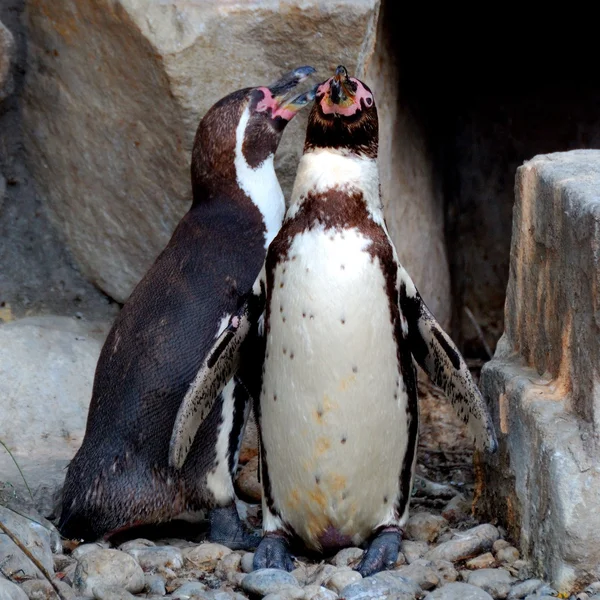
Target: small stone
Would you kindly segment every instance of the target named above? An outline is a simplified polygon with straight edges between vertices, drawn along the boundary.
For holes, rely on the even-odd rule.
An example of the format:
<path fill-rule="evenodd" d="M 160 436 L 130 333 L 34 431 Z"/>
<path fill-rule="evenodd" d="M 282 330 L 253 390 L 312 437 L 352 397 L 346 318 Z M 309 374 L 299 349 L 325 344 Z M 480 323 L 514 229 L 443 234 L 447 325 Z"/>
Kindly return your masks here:
<path fill-rule="evenodd" d="M 204 543 L 194 547 L 182 549 L 183 558 L 194 567 L 213 571 L 218 560 L 231 553 L 232 550 L 223 545 L 215 543 Z"/>
<path fill-rule="evenodd" d="M 179 587 L 172 593 L 170 597 L 174 600 L 186 600 L 190 598 L 197 597 L 204 597 L 207 587 L 203 584 L 197 581 L 190 581 L 185 583 Z"/>
<path fill-rule="evenodd" d="M 344 588 L 340 593 L 340 597 L 346 600 L 374 600 L 382 597 L 391 596 L 400 600 L 412 600 L 421 594 L 421 589 L 416 583 L 398 574 L 394 571 L 384 571 L 365 578 Z"/>
<path fill-rule="evenodd" d="M 93 587 L 93 595 L 96 600 L 133 600 L 136 598 L 131 593 L 117 586 L 107 586 L 99 584 Z"/>
<path fill-rule="evenodd" d="M 239 580 L 241 583 L 241 578 L 238 579 L 237 575 L 243 578 L 244 574 L 240 573 L 240 569 L 242 557 L 238 552 L 232 552 L 219 560 L 215 569 L 215 576 L 227 581 L 231 583 L 235 583 Z"/>
<path fill-rule="evenodd" d="M 55 572 L 59 572 L 63 571 L 71 565 L 76 564 L 76 559 L 71 556 L 69 556 L 62 554 L 53 555 L 54 569 Z"/>
<path fill-rule="evenodd" d="M 74 575 L 73 582 L 75 589 L 84 595 L 92 596 L 94 587 L 98 586 L 115 587 L 123 588 L 132 593 L 137 593 L 143 590 L 145 583 L 143 570 L 129 554 L 117 550 L 107 549 L 99 549 L 85 554 L 79 559 Z"/>
<path fill-rule="evenodd" d="M 450 523 L 454 524 L 468 518 L 471 512 L 471 503 L 461 494 L 457 494 L 447 504 L 442 511 L 442 516 Z"/>
<path fill-rule="evenodd" d="M 439 545 L 425 554 L 425 558 L 429 560 L 436 560 L 440 559 L 452 562 L 466 559 L 490 550 L 494 541 L 498 539 L 499 533 L 496 527 L 490 524 L 483 524 L 461 533 L 457 533 L 454 539 Z"/>
<path fill-rule="evenodd" d="M 433 563 L 422 559 L 418 559 L 410 564 L 395 570 L 395 572 L 413 581 L 424 590 L 427 591 L 432 589 L 438 586 L 440 582 L 440 578 L 436 571 L 433 567 Z"/>
<path fill-rule="evenodd" d="M 415 475 L 413 485 L 413 491 L 415 496 L 420 497 L 427 497 L 439 499 L 452 498 L 457 494 L 457 490 L 451 486 L 431 481 L 418 475 Z"/>
<path fill-rule="evenodd" d="M 520 555 L 518 549 L 512 546 L 508 546 L 501 549 L 496 552 L 496 556 L 497 560 L 501 563 L 508 564 L 514 564 L 518 560 Z"/>
<path fill-rule="evenodd" d="M 335 573 L 340 569 L 332 565 L 324 563 L 320 564 L 314 565 L 309 565 L 305 567 L 304 584 L 306 586 L 321 586 Z"/>
<path fill-rule="evenodd" d="M 28 580 L 21 583 L 21 589 L 26 593 L 29 600 L 55 600 L 57 596 L 56 592 L 50 583 L 46 580 L 31 579 L 33 580 Z M 0 591 L 0 598 L 4 599 Z"/>
<path fill-rule="evenodd" d="M 157 574 L 145 574 L 145 589 L 148 594 L 162 596 L 166 595 L 166 588 L 164 578 Z"/>
<path fill-rule="evenodd" d="M 493 555 L 489 552 L 478 556 L 467 561 L 464 565 L 469 569 L 475 570 L 494 567 L 496 564 L 496 560 Z"/>
<path fill-rule="evenodd" d="M 510 546 L 510 543 L 503 539 L 499 539 L 494 542 L 494 543 L 492 547 L 494 554 L 503 549 Z"/>
<path fill-rule="evenodd" d="M 530 579 L 519 583 L 512 587 L 508 595 L 508 600 L 519 600 L 524 597 L 528 595 L 532 594 L 543 585 L 542 581 L 538 579 Z"/>
<path fill-rule="evenodd" d="M 303 600 L 337 600 L 338 596 L 335 592 L 322 586 L 313 585 L 309 585 L 304 588 L 303 592 Z"/>
<path fill-rule="evenodd" d="M 333 564 L 339 567 L 348 566 L 355 566 L 359 562 L 363 555 L 363 550 L 359 548 L 355 547 L 349 547 L 341 550 L 336 554 L 332 560 Z"/>
<path fill-rule="evenodd" d="M 506 569 L 499 568 L 495 569 L 482 569 L 470 572 L 467 579 L 467 583 L 481 588 L 487 592 L 495 599 L 504 600 L 509 594 L 514 579 Z"/>
<path fill-rule="evenodd" d="M 82 544 L 73 550 L 71 554 L 72 557 L 78 560 L 83 556 L 88 553 L 96 551 L 100 549 L 109 549 L 109 543 L 100 542 L 94 543 Z"/>
<path fill-rule="evenodd" d="M 255 456 L 242 468 L 235 482 L 237 490 L 241 497 L 251 501 L 261 502 L 262 488 L 257 476 L 258 462 L 258 456 Z"/>
<path fill-rule="evenodd" d="M 0 598 L 3 600 L 29 600 L 26 592 L 17 585 L 10 581 L 0 576 Z"/>
<path fill-rule="evenodd" d="M 293 575 L 283 570 L 277 569 L 267 568 L 265 569 L 260 569 L 246 575 L 242 581 L 242 588 L 247 592 L 263 596 L 277 591 L 281 586 L 294 586 L 298 587 L 298 582 Z"/>
<path fill-rule="evenodd" d="M 401 549 L 408 564 L 423 557 L 427 553 L 429 549 L 429 545 L 425 542 L 421 541 L 416 541 L 404 540 L 401 545 Z"/>
<path fill-rule="evenodd" d="M 558 596 L 558 592 L 554 588 L 547 584 L 545 584 L 537 590 L 536 591 L 536 596 L 549 596 L 556 597 Z"/>
<path fill-rule="evenodd" d="M 332 574 L 326 582 L 325 586 L 339 594 L 345 587 L 362 579 L 361 574 L 353 570 L 339 570 Z"/>
<path fill-rule="evenodd" d="M 253 571 L 253 567 L 254 553 L 248 552 L 242 556 L 241 563 L 241 571 L 244 573 L 250 573 Z"/>
<path fill-rule="evenodd" d="M 457 583 L 450 583 L 433 591 L 427 596 L 427 600 L 492 600 L 492 597 L 486 592 L 480 588 L 469 584 L 456 582 Z"/>
<path fill-rule="evenodd" d="M 136 538 L 138 539 L 130 540 L 118 546 L 118 550 L 125 552 L 129 552 L 129 550 L 142 548 L 155 547 L 156 545 L 153 541 L 142 538 Z"/>
<path fill-rule="evenodd" d="M 431 561 L 438 574 L 440 578 L 445 584 L 455 582 L 458 577 L 458 572 L 452 563 L 448 561 L 444 560 L 438 560 L 434 561 Z"/>
<path fill-rule="evenodd" d="M 177 570 L 183 567 L 183 560 L 182 551 L 178 548 L 167 546 L 139 546 L 137 547 L 131 547 L 125 552 L 129 555 L 132 556 L 145 571 L 167 568 Z"/>
<path fill-rule="evenodd" d="M 406 533 L 409 539 L 416 541 L 434 542 L 437 538 L 442 530 L 449 524 L 443 517 L 424 512 L 420 512 L 412 515 L 409 519 L 406 526 Z"/>
<path fill-rule="evenodd" d="M 284 586 L 276 592 L 271 593 L 265 596 L 264 600 L 268 599 L 275 600 L 299 600 L 304 598 L 304 591 L 302 588 L 295 586 Z"/>

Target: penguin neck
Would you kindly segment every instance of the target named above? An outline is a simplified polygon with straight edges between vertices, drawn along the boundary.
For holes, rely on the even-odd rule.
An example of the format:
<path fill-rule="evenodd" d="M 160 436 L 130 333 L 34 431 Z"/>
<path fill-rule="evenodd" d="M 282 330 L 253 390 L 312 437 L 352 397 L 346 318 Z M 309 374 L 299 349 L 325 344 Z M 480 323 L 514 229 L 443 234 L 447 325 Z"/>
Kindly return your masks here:
<path fill-rule="evenodd" d="M 236 130 L 236 141 L 234 157 L 234 163 L 237 185 L 243 191 L 245 195 L 260 212 L 265 226 L 265 249 L 267 248 L 281 227 L 285 211 L 285 203 L 284 196 L 277 178 L 274 167 L 274 152 L 269 154 L 261 163 L 253 167 L 249 163 L 243 151 L 245 133 L 250 117 L 250 112 L 247 106 L 242 114 Z"/>
<path fill-rule="evenodd" d="M 310 194 L 324 194 L 331 190 L 346 191 L 349 195 L 360 191 L 370 215 L 375 222 L 384 225 L 383 208 L 380 196 L 379 174 L 376 158 L 354 153 L 345 149 L 325 148 L 312 148 L 302 156 L 299 165 L 287 217 L 291 218 L 297 213 L 306 197 Z"/>

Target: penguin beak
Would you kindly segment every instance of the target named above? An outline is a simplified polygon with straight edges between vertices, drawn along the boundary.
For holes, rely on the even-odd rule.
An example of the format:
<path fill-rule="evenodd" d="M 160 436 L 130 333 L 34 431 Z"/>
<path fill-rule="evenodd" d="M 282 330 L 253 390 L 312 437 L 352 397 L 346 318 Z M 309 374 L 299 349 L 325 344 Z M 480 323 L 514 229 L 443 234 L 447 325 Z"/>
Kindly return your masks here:
<path fill-rule="evenodd" d="M 314 100 L 317 86 L 316 85 L 310 90 L 294 97 L 295 88 L 303 81 L 315 72 L 314 68 L 310 66 L 303 66 L 283 75 L 278 81 L 267 87 L 272 94 L 274 105 L 274 109 L 272 113 L 273 118 L 279 117 L 289 122 L 304 106 Z"/>
<path fill-rule="evenodd" d="M 352 101 L 355 95 L 352 85 L 348 76 L 348 72 L 344 66 L 340 65 L 337 68 L 334 75 L 331 80 L 330 87 L 330 96 L 332 103 L 338 105 L 347 103 L 348 100 Z"/>

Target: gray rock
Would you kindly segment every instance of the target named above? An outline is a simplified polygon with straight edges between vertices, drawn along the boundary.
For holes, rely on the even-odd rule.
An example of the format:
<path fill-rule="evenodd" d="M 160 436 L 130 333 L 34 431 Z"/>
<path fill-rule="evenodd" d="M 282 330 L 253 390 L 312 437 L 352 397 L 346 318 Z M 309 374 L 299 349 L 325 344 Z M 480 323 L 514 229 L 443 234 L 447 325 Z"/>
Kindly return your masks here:
<path fill-rule="evenodd" d="M 326 563 L 321 563 L 316 565 L 308 565 L 305 567 L 304 576 L 302 580 L 298 577 L 298 581 L 303 585 L 321 586 L 334 574 L 339 571 L 339 568 Z"/>
<path fill-rule="evenodd" d="M 415 582 L 422 589 L 426 591 L 430 590 L 438 586 L 440 582 L 440 577 L 432 562 L 419 559 L 410 564 L 396 569 L 395 572 Z"/>
<path fill-rule="evenodd" d="M 332 560 L 333 564 L 339 567 L 348 566 L 352 566 L 358 563 L 362 557 L 363 553 L 362 549 L 355 547 L 348 547 L 350 548 L 345 548 L 339 551 Z"/>
<path fill-rule="evenodd" d="M 490 568 L 496 566 L 496 559 L 492 553 L 487 552 L 471 559 L 466 562 L 466 567 L 469 569 L 475 569 Z"/>
<path fill-rule="evenodd" d="M 336 600 L 338 596 L 335 592 L 322 586 L 312 585 L 304 587 L 303 600 Z"/>
<path fill-rule="evenodd" d="M 494 569 L 482 569 L 470 572 L 467 579 L 467 583 L 481 588 L 487 592 L 495 599 L 504 600 L 509 594 L 514 579 L 506 569 L 498 568 Z"/>
<path fill-rule="evenodd" d="M 202 583 L 195 581 L 187 582 L 175 590 L 170 596 L 173 600 L 187 600 L 188 598 L 199 597 L 203 598 L 206 594 L 206 586 Z"/>
<path fill-rule="evenodd" d="M 518 583 L 512 587 L 508 595 L 508 600 L 519 600 L 524 597 L 534 593 L 538 589 L 543 585 L 542 581 L 538 579 L 531 579 Z"/>
<path fill-rule="evenodd" d="M 403 540 L 401 545 L 401 549 L 407 563 L 411 564 L 410 563 L 423 557 L 427 553 L 429 549 L 429 545 L 425 542 L 418 542 L 407 540 Z"/>
<path fill-rule="evenodd" d="M 293 586 L 285 586 L 276 592 L 264 596 L 264 600 L 299 600 L 304 598 L 304 590 L 301 588 Z"/>
<path fill-rule="evenodd" d="M 152 547 L 136 547 L 130 548 L 125 552 L 133 557 L 145 571 L 168 568 L 175 570 L 182 568 L 184 562 L 181 550 L 177 548 L 168 546 L 154 546 Z"/>
<path fill-rule="evenodd" d="M 166 595 L 166 590 L 165 581 L 163 577 L 157 574 L 145 574 L 145 589 L 147 593 L 153 595 L 162 596 Z"/>
<path fill-rule="evenodd" d="M 492 551 L 495 553 L 510 546 L 510 543 L 504 539 L 499 539 L 494 542 L 494 543 L 492 547 Z"/>
<path fill-rule="evenodd" d="M 406 533 L 409 538 L 415 541 L 434 542 L 440 533 L 449 523 L 443 517 L 429 513 L 423 512 L 419 512 L 412 515 L 409 519 L 406 525 Z"/>
<path fill-rule="evenodd" d="M 242 581 L 242 589 L 250 593 L 264 596 L 270 593 L 276 592 L 281 586 L 298 586 L 298 582 L 293 575 L 285 571 L 277 569 L 260 569 L 246 575 Z"/>
<path fill-rule="evenodd" d="M 28 600 L 28 596 L 19 586 L 8 580 L 0 576 L 0 600 Z"/>
<path fill-rule="evenodd" d="M 82 544 L 76 547 L 71 553 L 71 557 L 77 560 L 82 559 L 80 558 L 89 553 L 94 552 L 101 549 L 108 549 L 110 545 L 106 542 L 97 542 L 93 543 Z"/>
<path fill-rule="evenodd" d="M 143 590 L 145 583 L 143 570 L 129 554 L 117 550 L 107 549 L 100 549 L 84 555 L 79 559 L 73 581 L 75 589 L 84 595 L 93 596 L 93 589 L 97 586 L 122 588 L 133 593 L 137 593 Z"/>
<path fill-rule="evenodd" d="M 57 554 L 53 556 L 54 570 L 55 572 L 59 572 L 63 571 L 70 566 L 76 564 L 76 559 L 71 556 L 69 556 L 62 554 Z"/>
<path fill-rule="evenodd" d="M 182 554 L 185 562 L 190 564 L 197 568 L 210 568 L 214 569 L 218 560 L 231 553 L 232 550 L 223 545 L 214 543 L 204 543 L 196 546 L 182 549 Z"/>
<path fill-rule="evenodd" d="M 442 512 L 442 516 L 450 523 L 456 524 L 455 523 L 465 520 L 471 514 L 471 502 L 461 494 L 457 494 L 447 503 Z"/>
<path fill-rule="evenodd" d="M 12 62 L 14 58 L 15 46 L 13 35 L 0 20 L 0 102 L 13 92 L 14 88 L 12 73 Z M 0 207 L 2 203 L 2 198 L 0 194 Z"/>
<path fill-rule="evenodd" d="M 41 563 L 48 572 L 53 573 L 53 561 L 51 545 L 52 532 L 45 527 L 12 511 L 4 506 L 0 506 L 0 520 L 31 552 Z M 42 577 L 42 575 L 32 562 L 22 552 L 6 534 L 0 532 L 0 563 L 2 567 L 2 572 L 6 577 L 18 573 L 20 577 Z"/>
<path fill-rule="evenodd" d="M 325 583 L 325 586 L 339 594 L 344 588 L 353 583 L 360 581 L 362 578 L 361 574 L 348 568 L 349 569 L 341 569 L 332 574 Z"/>
<path fill-rule="evenodd" d="M 455 539 L 441 544 L 425 554 L 425 558 L 432 561 L 441 559 L 453 562 L 466 559 L 489 550 L 494 542 L 500 536 L 497 528 L 490 524 L 484 524 L 463 532 L 456 534 Z"/>
<path fill-rule="evenodd" d="M 515 563 L 519 558 L 520 554 L 517 548 L 512 546 L 508 546 L 501 549 L 496 552 L 496 557 L 499 562 L 504 564 L 511 565 Z"/>
<path fill-rule="evenodd" d="M 427 600 L 492 600 L 492 597 L 486 592 L 479 587 L 464 583 L 460 583 L 450 583 L 433 591 L 427 596 Z"/>
<path fill-rule="evenodd" d="M 64 317 L 47 316 L 26 318 L 0 325 L 0 414 L 10 414 L 12 418 L 0 420 L 0 438 L 11 450 L 32 490 L 36 506 L 43 515 L 53 514 L 54 506 L 53 497 L 57 495 L 64 480 L 66 467 L 81 443 L 85 428 L 95 368 L 107 326 Z M 0 449 L 0 481 L 10 482 L 22 496 L 28 494 L 18 469 L 4 449 Z"/>
<path fill-rule="evenodd" d="M 30 600 L 55 600 L 57 596 L 56 592 L 50 583 L 44 579 L 33 579 L 31 580 L 27 580 L 21 583 L 21 588 L 27 595 Z"/>
<path fill-rule="evenodd" d="M 370 600 L 392 595 L 402 600 L 411 600 L 420 595 L 421 589 L 416 583 L 400 575 L 393 571 L 384 571 L 363 579 L 344 588 L 340 593 L 340 597 L 346 600 Z"/>
<path fill-rule="evenodd" d="M 233 583 L 239 578 L 236 576 L 244 576 L 240 572 L 242 557 L 238 552 L 233 552 L 226 555 L 221 559 L 218 562 L 215 569 L 215 576 L 230 582 Z"/>
<path fill-rule="evenodd" d="M 254 553 L 248 552 L 243 555 L 240 566 L 243 573 L 249 573 L 253 571 L 253 565 Z"/>
<path fill-rule="evenodd" d="M 451 561 L 441 560 L 436 560 L 431 562 L 432 563 L 438 574 L 441 580 L 445 583 L 451 583 L 456 581 L 458 577 L 458 573 Z"/>
<path fill-rule="evenodd" d="M 146 548 L 151 547 L 155 547 L 156 543 L 150 540 L 143 538 L 139 538 L 127 541 L 119 546 L 118 550 L 125 552 L 129 552 L 129 550 L 134 549 Z M 163 544 L 166 545 L 171 545 L 169 544 Z"/>
<path fill-rule="evenodd" d="M 438 499 L 450 499 L 455 497 L 458 493 L 456 489 L 448 485 L 434 482 L 416 474 L 413 483 L 413 492 L 416 497 L 426 497 Z"/>
<path fill-rule="evenodd" d="M 119 587 L 101 585 L 99 584 L 93 587 L 93 595 L 96 600 L 134 600 L 135 597 L 129 592 Z"/>

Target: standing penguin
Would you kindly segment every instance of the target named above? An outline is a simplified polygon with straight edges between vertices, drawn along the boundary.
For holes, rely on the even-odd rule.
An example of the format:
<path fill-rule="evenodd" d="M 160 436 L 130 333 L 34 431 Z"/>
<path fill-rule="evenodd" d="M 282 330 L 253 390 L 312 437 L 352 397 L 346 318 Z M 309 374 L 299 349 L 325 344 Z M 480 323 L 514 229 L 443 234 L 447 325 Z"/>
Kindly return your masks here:
<path fill-rule="evenodd" d="M 436 384 L 443 388 L 462 420 L 469 425 L 479 446 L 492 453 L 498 447 L 490 415 L 461 355 L 433 317 L 398 259 L 384 220 L 377 165 L 378 119 L 373 95 L 365 84 L 348 76 L 345 67 L 338 67 L 334 76 L 318 87 L 314 106 L 310 114 L 304 150 L 284 225 L 269 247 L 265 268 L 253 291 L 258 298 L 266 292 L 266 344 L 261 395 L 256 407 L 261 444 L 261 481 L 263 492 L 263 538 L 254 556 L 254 568 L 293 568 L 288 543 L 297 539 L 314 551 L 334 551 L 341 547 L 369 543 L 358 569 L 364 577 L 396 563 L 403 527 L 406 523 L 417 449 L 418 421 L 416 376 L 412 361 L 413 356 Z M 236 367 L 233 359 L 252 322 L 257 321 L 259 301 L 251 300 L 232 319 L 199 371 L 198 394 L 180 406 L 171 448 L 172 464 L 179 464 L 199 421 L 196 415 L 207 410 L 219 381 Z"/>
<path fill-rule="evenodd" d="M 270 86 L 242 89 L 218 101 L 201 120 L 195 137 L 191 166 L 193 205 L 176 228 L 171 240 L 128 299 L 108 335 L 98 360 L 84 441 L 68 468 L 59 527 L 64 536 L 93 540 L 134 526 L 193 516 L 201 509 L 212 508 L 210 538 L 235 548 L 253 544 L 238 518 L 232 481 L 249 406 L 246 389 L 232 380 L 224 386 L 194 441 L 187 462 L 180 471 L 168 465 L 169 441 L 180 402 L 195 395 L 194 379 L 208 352 L 251 288 L 263 264 L 267 247 L 280 228 L 285 209 L 284 198 L 275 173 L 273 159 L 285 126 L 315 95 L 310 93 L 290 99 L 297 84 L 315 71 L 312 67 L 300 67 Z"/>

